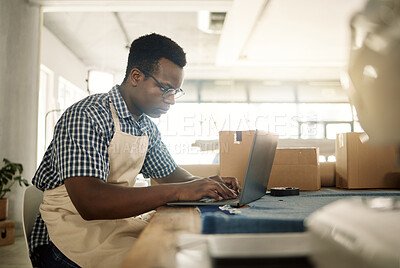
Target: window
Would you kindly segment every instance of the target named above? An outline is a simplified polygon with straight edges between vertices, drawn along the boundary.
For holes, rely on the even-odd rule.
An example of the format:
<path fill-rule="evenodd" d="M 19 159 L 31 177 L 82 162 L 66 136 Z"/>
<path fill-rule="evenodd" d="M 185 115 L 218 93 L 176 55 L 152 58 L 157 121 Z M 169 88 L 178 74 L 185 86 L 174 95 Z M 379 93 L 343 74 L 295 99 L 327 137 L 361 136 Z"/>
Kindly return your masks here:
<path fill-rule="evenodd" d="M 88 92 L 85 91 L 76 86 L 72 83 L 66 79 L 62 77 L 59 77 L 59 83 L 58 96 L 57 100 L 58 106 L 57 108 L 63 110 L 67 109 L 71 105 L 87 96 L 88 96 Z"/>
<path fill-rule="evenodd" d="M 336 124 L 327 124 L 326 129 L 327 133 L 326 137 L 329 139 L 336 139 L 336 134 L 341 133 L 351 132 L 351 124 L 349 123 L 340 123 Z"/>
<path fill-rule="evenodd" d="M 316 82 L 302 83 L 298 85 L 298 101 L 301 102 L 340 102 L 344 103 L 348 102 L 348 97 L 346 92 L 341 87 L 339 82 L 333 81 L 332 82 L 328 81 L 329 82 Z"/>
<path fill-rule="evenodd" d="M 214 81 L 205 81 L 201 83 L 201 89 L 200 93 L 201 101 L 206 102 L 222 102 L 220 103 L 229 102 L 247 102 L 247 95 L 245 85 L 244 83 L 237 82 L 230 80 L 218 80 Z"/>
<path fill-rule="evenodd" d="M 304 140 L 304 144 L 312 143 L 324 149 L 324 155 L 320 155 L 320 161 L 333 161 L 334 145 L 331 140 L 336 138 L 337 133 L 355 130 L 362 130 L 350 105 L 345 91 L 341 89 L 338 81 L 319 81 L 315 82 L 293 81 L 250 81 L 218 80 L 186 80 L 183 85 L 186 95 L 178 100 L 168 113 L 155 121 L 163 136 L 163 140 L 178 164 L 206 164 L 218 162 L 218 133 L 222 130 L 247 130 L 262 129 L 279 134 L 280 138 L 289 140 L 300 139 Z"/>
<path fill-rule="evenodd" d="M 47 106 L 47 100 L 53 87 L 53 81 L 54 73 L 48 68 L 44 65 L 40 65 L 40 70 L 39 95 L 38 106 L 38 119 L 37 142 L 37 158 L 36 162 L 38 167 L 47 147 L 46 134 L 46 116 L 48 104 Z"/>
<path fill-rule="evenodd" d="M 302 123 L 301 126 L 301 138 L 304 139 L 324 139 L 325 137 L 325 125 L 322 123 L 315 123 L 310 122 L 306 123 Z"/>
<path fill-rule="evenodd" d="M 303 122 L 314 121 L 347 121 L 352 122 L 352 116 L 350 104 L 346 103 L 300 103 L 299 106 L 298 119 Z"/>
<path fill-rule="evenodd" d="M 250 87 L 249 94 L 250 102 L 263 102 L 267 103 L 274 102 L 295 102 L 296 98 L 295 95 L 295 91 L 292 85 L 284 84 L 277 82 L 270 82 L 266 81 L 264 82 L 254 82 L 250 83 Z"/>
<path fill-rule="evenodd" d="M 109 91 L 114 85 L 114 75 L 111 73 L 102 71 L 94 70 L 90 70 L 88 74 L 88 89 L 90 93 L 90 94 L 101 93 L 105 93 Z"/>
<path fill-rule="evenodd" d="M 199 82 L 198 81 L 188 80 L 190 81 L 185 81 L 182 87 L 185 93 L 185 95 L 177 100 L 177 102 L 198 102 L 199 98 L 198 90 L 199 86 Z"/>
<path fill-rule="evenodd" d="M 44 131 L 45 149 L 49 145 L 52 139 L 53 135 L 54 128 L 57 122 L 64 111 L 70 106 L 88 95 L 88 93 L 76 86 L 72 83 L 63 77 L 59 77 L 58 82 L 58 90 L 51 90 L 51 94 L 48 95 L 48 97 L 45 115 L 43 116 L 44 120 Z"/>
<path fill-rule="evenodd" d="M 280 138 L 298 138 L 298 123 L 296 120 L 296 104 L 292 103 L 250 103 L 249 106 L 249 112 L 248 116 L 250 124 L 248 129 L 263 129 L 274 133 L 279 134 Z"/>

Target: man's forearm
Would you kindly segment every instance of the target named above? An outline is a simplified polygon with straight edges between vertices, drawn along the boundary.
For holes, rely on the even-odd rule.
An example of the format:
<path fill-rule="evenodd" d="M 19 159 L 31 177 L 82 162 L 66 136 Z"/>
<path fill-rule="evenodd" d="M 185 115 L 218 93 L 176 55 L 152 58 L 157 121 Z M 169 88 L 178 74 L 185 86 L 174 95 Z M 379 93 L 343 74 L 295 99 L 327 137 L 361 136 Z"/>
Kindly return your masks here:
<path fill-rule="evenodd" d="M 176 170 L 166 177 L 158 179 L 155 181 L 162 183 L 174 183 L 191 181 L 192 180 L 198 178 L 190 173 L 184 169 L 178 166 L 176 169 L 174 169 Z"/>
<path fill-rule="evenodd" d="M 74 205 L 82 217 L 87 220 L 112 219 L 126 218 L 138 215 L 156 208 L 163 205 L 167 202 L 177 200 L 177 192 L 176 185 L 172 184 L 161 185 L 141 188 L 127 187 L 106 183 L 97 178 L 89 177 L 75 177 L 64 180 L 69 195 Z"/>

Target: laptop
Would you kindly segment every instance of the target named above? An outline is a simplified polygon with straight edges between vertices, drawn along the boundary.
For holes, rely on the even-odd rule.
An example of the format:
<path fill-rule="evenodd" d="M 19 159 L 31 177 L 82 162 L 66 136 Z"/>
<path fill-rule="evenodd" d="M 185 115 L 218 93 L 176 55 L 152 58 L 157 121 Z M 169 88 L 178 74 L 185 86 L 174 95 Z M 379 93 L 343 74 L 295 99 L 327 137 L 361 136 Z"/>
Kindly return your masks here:
<path fill-rule="evenodd" d="M 230 205 L 236 207 L 243 206 L 260 198 L 266 194 L 267 187 L 274 159 L 278 141 L 278 135 L 260 130 L 256 130 L 253 140 L 252 147 L 250 153 L 245 177 L 241 192 L 237 198 L 218 201 L 212 198 L 206 198 L 196 201 L 179 201 L 166 203 L 170 206 L 192 206 L 215 205 Z"/>

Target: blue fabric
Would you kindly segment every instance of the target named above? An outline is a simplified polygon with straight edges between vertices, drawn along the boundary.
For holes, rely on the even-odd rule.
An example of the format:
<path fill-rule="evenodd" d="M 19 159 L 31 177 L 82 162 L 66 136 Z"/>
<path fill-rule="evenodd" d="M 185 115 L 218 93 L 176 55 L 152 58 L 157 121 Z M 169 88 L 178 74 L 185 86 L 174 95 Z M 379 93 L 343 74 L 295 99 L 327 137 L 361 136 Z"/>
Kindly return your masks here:
<path fill-rule="evenodd" d="M 32 259 L 32 263 L 34 267 L 47 268 L 77 268 L 81 267 L 69 259 L 51 242 L 47 245 L 43 245 L 36 248 L 33 254 Z"/>
<path fill-rule="evenodd" d="M 249 208 L 240 208 L 241 214 L 231 214 L 226 211 L 222 211 L 216 206 L 199 206 L 202 218 L 202 234 L 208 234 L 248 233 L 269 233 L 292 232 L 304 232 L 303 222 L 305 218 L 318 209 L 336 200 L 358 196 L 372 197 L 385 196 L 400 196 L 400 191 L 393 190 L 367 191 L 354 191 L 326 189 L 319 191 L 300 192 L 300 196 L 290 196 L 280 197 L 272 196 L 268 194 L 256 201 L 249 204 Z"/>
<path fill-rule="evenodd" d="M 110 108 L 110 99 L 119 118 L 121 131 L 136 136 L 148 135 L 149 139 L 148 149 L 144 163 L 140 172 L 146 177 L 155 178 L 166 177 L 174 171 L 177 166 L 161 139 L 161 135 L 155 123 L 147 116 L 143 115 L 136 121 L 129 111 L 127 106 L 119 91 L 119 86 L 115 85 L 108 93 L 91 95 L 68 108 L 63 114 L 55 127 L 53 139 L 47 150 L 41 163 L 32 180 L 32 184 L 43 191 L 55 188 L 63 184 L 66 178 L 78 176 L 91 176 L 106 181 L 110 170 L 108 147 L 114 135 L 115 127 Z M 34 226 L 29 241 L 31 254 L 35 247 L 48 244 L 50 240 L 44 222 L 39 213 Z"/>

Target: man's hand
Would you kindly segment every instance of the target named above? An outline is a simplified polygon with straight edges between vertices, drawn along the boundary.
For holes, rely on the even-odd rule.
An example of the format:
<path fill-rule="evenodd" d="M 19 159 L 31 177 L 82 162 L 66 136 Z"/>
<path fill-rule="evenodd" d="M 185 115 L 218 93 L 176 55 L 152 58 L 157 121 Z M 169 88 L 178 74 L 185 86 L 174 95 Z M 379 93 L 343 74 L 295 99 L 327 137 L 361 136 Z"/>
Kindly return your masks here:
<path fill-rule="evenodd" d="M 180 187 L 178 195 L 178 201 L 187 201 L 198 200 L 204 197 L 210 197 L 218 200 L 236 198 L 237 196 L 234 190 L 229 188 L 221 178 L 219 180 L 213 177 L 214 178 L 198 178 L 188 182 L 176 184 Z M 235 182 L 231 180 L 235 178 L 229 178 L 230 185 L 235 185 Z M 237 181 L 236 179 L 236 185 L 237 187 Z"/>
<path fill-rule="evenodd" d="M 237 178 L 233 177 L 221 177 L 217 175 L 215 176 L 209 177 L 209 178 L 218 182 L 226 185 L 229 189 L 234 190 L 236 194 L 239 194 L 239 186 L 240 188 Z"/>

